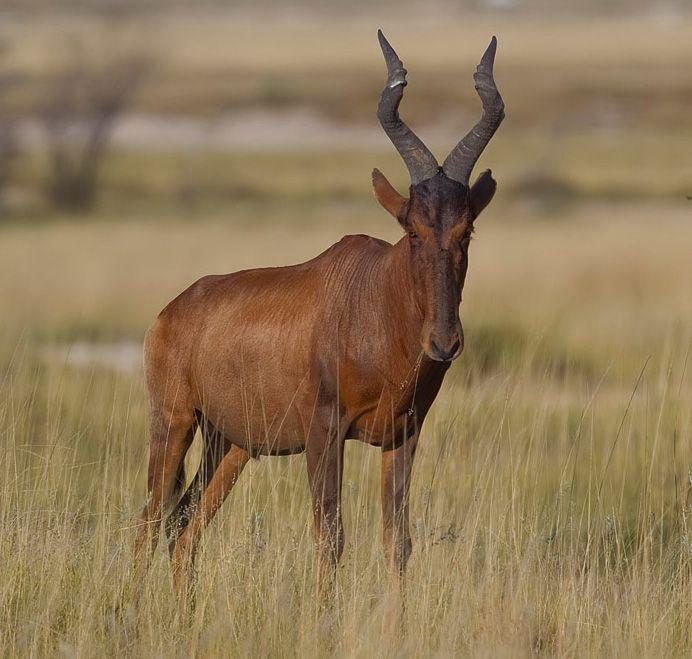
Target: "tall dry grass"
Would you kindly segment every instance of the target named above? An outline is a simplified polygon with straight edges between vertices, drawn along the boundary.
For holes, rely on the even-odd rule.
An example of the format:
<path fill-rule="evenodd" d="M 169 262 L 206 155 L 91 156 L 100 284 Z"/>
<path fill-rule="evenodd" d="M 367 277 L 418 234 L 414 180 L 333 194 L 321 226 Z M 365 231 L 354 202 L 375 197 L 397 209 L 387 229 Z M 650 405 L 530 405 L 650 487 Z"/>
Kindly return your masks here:
<path fill-rule="evenodd" d="M 290 231 L 273 222 L 252 226 L 247 219 L 138 228 L 135 241 L 129 225 L 74 223 L 43 231 L 40 245 L 22 227 L 7 228 L 0 252 L 12 276 L 3 280 L 4 314 L 12 306 L 24 333 L 5 317 L 0 392 L 0 556 L 0 642 L 6 655 L 252 655 L 271 656 L 527 655 L 531 654 L 681 656 L 691 651 L 692 584 L 689 522 L 692 407 L 689 224 L 685 210 L 668 209 L 653 232 L 647 208 L 606 214 L 596 208 L 556 223 L 494 217 L 491 209 L 479 223 L 462 314 L 468 336 L 467 350 L 454 368 L 424 427 L 412 485 L 412 525 L 415 547 L 407 579 L 405 611 L 393 620 L 379 531 L 378 451 L 353 443 L 347 447 L 344 497 L 347 543 L 331 608 L 317 606 L 309 501 L 303 458 L 264 458 L 249 465 L 204 540 L 199 562 L 198 606 L 190 620 L 178 617 L 165 552 L 158 553 L 138 606 L 134 602 L 130 551 L 133 519 L 145 496 L 146 418 L 141 373 L 118 374 L 97 366 L 85 369 L 44 355 L 45 327 L 59 337 L 109 326 L 118 310 L 122 327 L 136 334 L 168 296 L 197 273 L 244 266 L 261 256 L 264 262 L 292 261 L 313 253 L 349 227 L 395 236 L 398 230 L 376 213 Z M 23 300 L 11 296 L 14 286 L 31 286 L 32 271 L 42 284 Z M 29 267 L 35 264 L 51 258 L 52 268 Z"/>

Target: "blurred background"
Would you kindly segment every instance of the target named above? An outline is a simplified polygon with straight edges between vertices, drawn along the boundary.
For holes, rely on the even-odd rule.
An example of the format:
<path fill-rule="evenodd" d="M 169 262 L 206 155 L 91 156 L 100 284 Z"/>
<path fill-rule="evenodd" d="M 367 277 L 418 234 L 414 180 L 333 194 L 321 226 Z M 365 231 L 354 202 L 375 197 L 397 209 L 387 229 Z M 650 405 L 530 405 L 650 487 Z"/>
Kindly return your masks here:
<path fill-rule="evenodd" d="M 166 301 L 200 275 L 252 266 L 295 262 L 314 255 L 345 233 L 365 232 L 393 240 L 400 230 L 373 201 L 369 172 L 377 165 L 403 193 L 408 184 L 404 167 L 376 121 L 375 109 L 386 74 L 374 32 L 381 26 L 410 70 L 402 114 L 441 159 L 475 122 L 481 109 L 470 76 L 492 33 L 499 37 L 496 78 L 507 105 L 507 118 L 477 168 L 493 167 L 500 191 L 479 224 L 464 312 L 467 323 L 520 309 L 511 324 L 538 321 L 533 329 L 564 320 L 566 333 L 584 330 L 595 338 L 606 329 L 626 341 L 649 340 L 678 320 L 689 321 L 692 232 L 692 76 L 692 16 L 686 3 L 621 0 L 552 3 L 535 0 L 461 0 L 457 2 L 248 3 L 104 2 L 6 2 L 0 17 L 0 312 L 3 324 L 44 341 L 136 340 Z M 643 302 L 652 308 L 642 322 Z"/>

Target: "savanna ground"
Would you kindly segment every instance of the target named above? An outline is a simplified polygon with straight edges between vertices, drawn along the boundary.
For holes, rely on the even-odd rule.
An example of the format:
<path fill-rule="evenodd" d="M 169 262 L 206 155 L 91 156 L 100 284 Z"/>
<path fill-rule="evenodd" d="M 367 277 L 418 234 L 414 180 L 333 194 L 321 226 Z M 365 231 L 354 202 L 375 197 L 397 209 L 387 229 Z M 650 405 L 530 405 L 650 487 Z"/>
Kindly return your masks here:
<path fill-rule="evenodd" d="M 41 198 L 42 152 L 36 145 L 20 161 L 0 229 L 0 645 L 6 656 L 220 656 L 584 655 L 683 656 L 692 652 L 692 364 L 692 148 L 691 20 L 683 16 L 537 17 L 469 14 L 455 20 L 393 21 L 382 15 L 279 17 L 173 12 L 157 22 L 150 14 L 125 32 L 162 56 L 133 111 L 143 116 L 176 115 L 208 123 L 237 112 L 309 112 L 324 119 L 313 130 L 327 132 L 308 148 L 278 133 L 274 144 L 227 146 L 118 142 L 103 171 L 102 201 L 88 216 L 53 211 Z M 495 74 L 508 106 L 508 118 L 480 164 L 494 168 L 499 194 L 478 222 L 462 309 L 467 342 L 425 424 L 411 492 L 413 546 L 401 618 L 393 618 L 380 542 L 379 452 L 353 442 L 347 446 L 344 498 L 347 543 L 332 607 L 318 608 L 309 498 L 303 457 L 261 459 L 250 463 L 205 538 L 199 559 L 198 601 L 190 621 L 177 615 L 165 552 L 160 550 L 137 607 L 134 602 L 130 550 L 135 515 L 143 502 L 147 453 L 145 394 L 139 364 L 129 356 L 160 307 L 201 274 L 301 261 L 321 251 L 345 233 L 363 232 L 396 241 L 400 230 L 371 197 L 368 172 L 377 165 L 405 190 L 405 170 L 375 126 L 374 108 L 384 75 L 373 32 L 380 22 L 411 71 L 403 109 L 415 125 L 430 126 L 438 154 L 466 130 L 478 113 L 469 74 L 491 31 L 501 39 Z M 27 77 L 8 102 L 30 118 L 31 101 L 49 76 L 66 33 L 98 40 L 104 26 L 88 15 L 44 15 L 14 15 L 7 28 L 10 64 Z"/>

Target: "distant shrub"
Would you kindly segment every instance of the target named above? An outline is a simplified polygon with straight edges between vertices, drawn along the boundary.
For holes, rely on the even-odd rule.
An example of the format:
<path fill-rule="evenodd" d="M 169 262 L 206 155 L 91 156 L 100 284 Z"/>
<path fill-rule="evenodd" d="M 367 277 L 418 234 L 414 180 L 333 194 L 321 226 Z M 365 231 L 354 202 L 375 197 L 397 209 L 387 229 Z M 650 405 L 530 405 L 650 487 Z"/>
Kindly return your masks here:
<path fill-rule="evenodd" d="M 88 210 L 96 200 L 100 171 L 117 122 L 130 103 L 150 63 L 150 59 L 140 54 L 115 55 L 95 65 L 94 58 L 77 47 L 45 99 L 41 114 L 47 137 L 50 168 L 48 183 L 49 195 L 56 206 L 73 210 Z"/>

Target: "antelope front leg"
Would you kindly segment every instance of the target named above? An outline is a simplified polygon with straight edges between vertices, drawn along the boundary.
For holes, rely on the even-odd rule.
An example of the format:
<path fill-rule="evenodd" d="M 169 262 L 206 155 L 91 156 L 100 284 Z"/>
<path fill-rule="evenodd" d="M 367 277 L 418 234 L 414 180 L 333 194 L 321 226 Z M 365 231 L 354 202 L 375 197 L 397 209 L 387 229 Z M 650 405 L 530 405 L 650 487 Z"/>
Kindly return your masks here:
<path fill-rule="evenodd" d="M 321 436 L 312 435 L 306 446 L 306 451 L 308 478 L 312 496 L 315 534 L 318 556 L 320 590 L 324 593 L 331 580 L 335 568 L 343 552 L 344 536 L 341 509 L 341 487 L 343 468 L 344 440 L 338 433 L 331 430 Z"/>
<path fill-rule="evenodd" d="M 412 547 L 409 529 L 409 491 L 412 466 L 418 439 L 418 432 L 406 438 L 400 446 L 382 450 L 381 467 L 381 494 L 383 529 L 383 541 L 385 556 L 390 567 L 398 579 L 403 575 Z"/>

